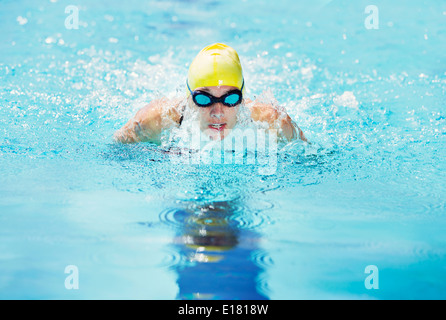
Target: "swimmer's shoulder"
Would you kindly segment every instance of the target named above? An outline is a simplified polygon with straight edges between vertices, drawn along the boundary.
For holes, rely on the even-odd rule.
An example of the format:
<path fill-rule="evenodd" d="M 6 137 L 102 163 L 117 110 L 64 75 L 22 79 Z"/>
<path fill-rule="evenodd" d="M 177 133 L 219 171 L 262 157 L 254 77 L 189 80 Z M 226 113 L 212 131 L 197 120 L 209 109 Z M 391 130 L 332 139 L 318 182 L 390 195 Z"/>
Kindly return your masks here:
<path fill-rule="evenodd" d="M 291 118 L 285 110 L 284 108 L 279 108 L 272 104 L 267 103 L 257 100 L 253 101 L 249 99 L 245 99 L 245 104 L 251 112 L 251 117 L 253 121 L 265 122 L 269 124 L 271 128 L 276 128 L 280 129 L 281 135 L 289 141 L 294 139 L 298 137 L 303 141 L 308 142 L 303 132 L 295 122 Z"/>
<path fill-rule="evenodd" d="M 185 103 L 184 104 L 185 99 L 176 97 L 172 98 L 163 97 L 151 101 L 151 102 L 138 111 L 136 115 L 141 121 L 146 122 L 157 122 L 161 127 L 166 121 L 169 122 L 180 123 L 181 118 L 184 111 Z"/>
<path fill-rule="evenodd" d="M 114 140 L 124 143 L 131 143 L 149 141 L 159 143 L 161 131 L 173 125 L 177 125 L 181 122 L 182 114 L 182 106 L 184 99 L 177 98 L 171 99 L 164 97 L 155 99 L 137 111 L 134 117 L 130 119 L 127 123 L 114 134 Z"/>
<path fill-rule="evenodd" d="M 186 105 L 186 101 L 185 97 L 174 97 L 176 98 L 168 99 L 163 102 L 163 108 L 162 115 L 167 119 L 177 124 L 181 124 L 184 112 Z"/>
<path fill-rule="evenodd" d="M 277 120 L 279 116 L 278 110 L 271 104 L 269 104 L 255 100 L 254 101 L 248 98 L 245 98 L 245 104 L 251 112 L 251 118 L 255 121 L 266 122 L 271 123 Z"/>

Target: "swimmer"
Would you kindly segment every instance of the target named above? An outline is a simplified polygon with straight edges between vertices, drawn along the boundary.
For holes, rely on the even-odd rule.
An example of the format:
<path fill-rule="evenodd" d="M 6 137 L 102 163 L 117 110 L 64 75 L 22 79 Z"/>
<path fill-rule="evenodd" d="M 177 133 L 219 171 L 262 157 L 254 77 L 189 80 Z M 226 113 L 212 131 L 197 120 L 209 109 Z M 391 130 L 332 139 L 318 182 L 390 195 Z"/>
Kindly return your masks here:
<path fill-rule="evenodd" d="M 202 49 L 192 62 L 189 68 L 186 84 L 187 92 L 187 97 L 179 99 L 160 98 L 152 101 L 137 112 L 135 116 L 114 134 L 114 140 L 123 143 L 150 142 L 161 144 L 161 132 L 173 126 L 181 126 L 186 108 L 191 108 L 198 113 L 198 123 L 200 130 L 208 136 L 210 140 L 223 140 L 237 124 L 237 115 L 240 108 L 248 108 L 252 121 L 263 122 L 271 129 L 276 129 L 280 139 L 290 141 L 298 138 L 306 142 L 307 140 L 304 134 L 285 111 L 278 108 L 271 104 L 258 100 L 253 101 L 244 97 L 245 87 L 241 64 L 237 53 L 233 48 L 221 43 L 216 43 Z"/>

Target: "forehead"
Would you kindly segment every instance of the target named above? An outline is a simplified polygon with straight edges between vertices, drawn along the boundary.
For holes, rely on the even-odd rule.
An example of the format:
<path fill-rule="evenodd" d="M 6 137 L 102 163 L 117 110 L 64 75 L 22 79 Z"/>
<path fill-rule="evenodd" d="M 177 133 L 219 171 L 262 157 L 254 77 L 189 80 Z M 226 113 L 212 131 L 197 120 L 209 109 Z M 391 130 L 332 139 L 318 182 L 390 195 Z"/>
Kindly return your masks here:
<path fill-rule="evenodd" d="M 219 96 L 223 95 L 228 92 L 235 89 L 239 89 L 237 87 L 229 86 L 209 86 L 207 87 L 201 87 L 194 89 L 197 91 L 203 91 L 211 94 L 212 95 L 219 97 Z"/>

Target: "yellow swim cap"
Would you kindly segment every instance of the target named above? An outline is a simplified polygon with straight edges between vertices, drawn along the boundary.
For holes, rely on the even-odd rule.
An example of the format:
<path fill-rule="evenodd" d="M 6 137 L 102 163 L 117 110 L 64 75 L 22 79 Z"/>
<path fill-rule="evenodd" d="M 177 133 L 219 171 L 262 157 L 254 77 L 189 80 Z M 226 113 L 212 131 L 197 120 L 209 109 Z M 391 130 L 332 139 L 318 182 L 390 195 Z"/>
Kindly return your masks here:
<path fill-rule="evenodd" d="M 233 86 L 243 90 L 244 82 L 241 64 L 237 52 L 230 46 L 220 43 L 217 43 L 210 45 L 201 50 L 192 62 L 189 68 L 188 75 L 187 84 L 191 92 L 192 91 L 199 87 L 216 86 Z"/>

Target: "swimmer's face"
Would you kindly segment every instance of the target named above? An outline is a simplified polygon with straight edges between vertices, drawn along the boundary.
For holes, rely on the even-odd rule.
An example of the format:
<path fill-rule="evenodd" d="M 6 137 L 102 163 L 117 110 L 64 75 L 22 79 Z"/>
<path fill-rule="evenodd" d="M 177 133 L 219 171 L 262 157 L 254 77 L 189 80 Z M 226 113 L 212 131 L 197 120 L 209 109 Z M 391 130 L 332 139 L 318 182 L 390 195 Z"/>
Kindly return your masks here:
<path fill-rule="evenodd" d="M 200 130 L 209 136 L 210 140 L 221 140 L 225 138 L 234 127 L 237 121 L 237 115 L 240 105 L 232 107 L 225 106 L 221 103 L 214 103 L 213 105 L 206 107 L 199 107 L 192 102 L 193 107 L 198 111 L 199 116 Z M 197 88 L 194 90 L 204 91 L 218 98 L 222 96 L 228 92 L 238 88 L 230 86 L 215 86 L 211 87 L 203 87 Z"/>

